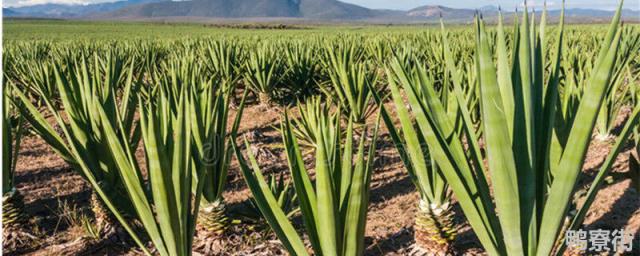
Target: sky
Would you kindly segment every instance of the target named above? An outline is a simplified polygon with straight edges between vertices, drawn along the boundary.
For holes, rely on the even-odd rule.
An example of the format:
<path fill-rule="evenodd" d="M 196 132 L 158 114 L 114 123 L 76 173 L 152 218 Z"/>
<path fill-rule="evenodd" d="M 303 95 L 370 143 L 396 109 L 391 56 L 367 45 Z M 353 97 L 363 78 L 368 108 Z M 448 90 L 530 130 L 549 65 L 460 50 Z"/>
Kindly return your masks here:
<path fill-rule="evenodd" d="M 388 9 L 405 10 L 424 5 L 440 5 L 458 8 L 479 8 L 488 5 L 500 6 L 506 9 L 513 9 L 517 6 L 522 5 L 522 0 L 454 0 L 447 1 L 443 0 L 341 0 L 343 1 L 371 8 L 381 8 Z M 567 8 L 589 8 L 610 10 L 614 10 L 619 1 L 617 0 L 566 0 L 566 4 Z M 103 2 L 111 2 L 117 0 L 3 0 L 3 6 L 22 6 L 49 3 L 84 4 Z M 640 10 L 640 0 L 625 0 L 625 8 Z M 560 8 L 561 0 L 548 0 L 547 2 L 550 8 Z M 538 7 L 542 6 L 543 0 L 529 0 L 529 4 Z"/>

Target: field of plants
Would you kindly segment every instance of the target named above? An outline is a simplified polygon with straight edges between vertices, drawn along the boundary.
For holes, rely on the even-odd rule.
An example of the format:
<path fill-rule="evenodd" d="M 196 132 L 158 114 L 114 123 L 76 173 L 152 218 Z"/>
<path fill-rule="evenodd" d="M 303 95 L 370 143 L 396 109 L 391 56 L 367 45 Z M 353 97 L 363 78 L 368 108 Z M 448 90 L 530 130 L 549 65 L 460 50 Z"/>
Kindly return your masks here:
<path fill-rule="evenodd" d="M 546 13 L 534 18 L 525 11 L 498 24 L 485 24 L 481 17 L 466 26 L 288 26 L 263 29 L 195 25 L 13 20 L 5 22 L 3 54 L 3 252 L 9 255 L 342 255 L 583 255 L 587 250 L 567 241 L 565 234 L 581 230 L 624 230 L 621 236 L 633 249 L 608 243 L 610 253 L 633 254 L 640 251 L 640 25 L 621 23 L 619 11 L 607 25 L 568 25 L 547 23 Z"/>

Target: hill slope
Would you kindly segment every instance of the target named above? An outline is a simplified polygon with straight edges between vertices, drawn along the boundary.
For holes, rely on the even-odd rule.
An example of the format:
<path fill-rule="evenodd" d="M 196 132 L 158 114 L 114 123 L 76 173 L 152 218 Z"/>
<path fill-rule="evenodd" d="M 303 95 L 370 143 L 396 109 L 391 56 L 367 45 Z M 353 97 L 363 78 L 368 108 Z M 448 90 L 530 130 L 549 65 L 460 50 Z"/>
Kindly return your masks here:
<path fill-rule="evenodd" d="M 113 12 L 102 14 L 103 17 L 123 17 L 144 18 L 178 16 L 213 17 L 235 18 L 236 17 L 294 17 L 298 15 L 297 7 L 292 0 L 195 0 L 193 1 L 171 2 L 160 2 L 128 7 Z"/>
<path fill-rule="evenodd" d="M 2 8 L 3 16 L 6 17 L 12 17 L 17 15 L 19 14 L 15 11 L 8 8 Z"/>
<path fill-rule="evenodd" d="M 486 6 L 477 10 L 473 9 L 463 9 L 451 8 L 443 6 L 425 5 L 407 11 L 407 15 L 416 18 L 420 18 L 430 20 L 439 19 L 441 14 L 445 20 L 457 20 L 461 19 L 472 20 L 472 19 L 477 11 L 490 20 L 495 19 L 498 15 L 499 9 L 495 6 Z M 586 22 L 593 21 L 601 21 L 602 18 L 610 19 L 614 15 L 614 11 L 591 9 L 585 9 L 575 8 L 565 10 L 567 18 L 574 21 L 582 21 Z M 640 11 L 636 11 L 628 9 L 623 9 L 622 14 L 623 18 L 627 20 L 633 20 L 637 21 L 640 17 Z M 548 14 L 552 19 L 560 17 L 561 11 L 557 9 L 548 10 Z M 507 11 L 503 11 L 504 17 L 510 17 L 515 13 Z M 537 15 L 541 15 L 541 10 L 536 10 Z"/>
<path fill-rule="evenodd" d="M 467 9 L 458 9 L 441 6 L 436 6 L 426 5 L 428 6 L 423 6 L 412 9 L 407 11 L 407 15 L 412 17 L 433 18 L 438 18 L 442 15 L 443 18 L 456 18 L 473 17 L 475 14 L 475 10 Z"/>
<path fill-rule="evenodd" d="M 108 12 L 120 9 L 129 6 L 162 1 L 170 1 L 168 0 L 126 0 L 121 1 L 102 3 L 84 5 L 76 4 L 41 4 L 28 6 L 18 7 L 3 8 L 3 13 L 5 17 L 26 17 L 49 18 L 74 18 L 83 17 L 94 14 Z"/>
<path fill-rule="evenodd" d="M 102 14 L 98 17 L 107 18 L 143 18 L 166 17 L 204 17 L 227 18 L 266 17 L 281 17 L 296 18 L 319 19 L 358 19 L 369 18 L 389 13 L 386 11 L 374 10 L 354 5 L 345 3 L 335 0 L 192 0 L 194 1 L 174 2 L 165 2 L 153 3 L 125 8 L 111 12 Z"/>
<path fill-rule="evenodd" d="M 21 17 L 87 19 L 106 19 L 110 20 L 127 19 L 143 20 L 168 18 L 174 20 L 187 20 L 195 18 L 199 20 L 218 19 L 266 18 L 283 19 L 300 19 L 322 21 L 359 21 L 379 23 L 437 23 L 441 16 L 446 22 L 461 23 L 472 22 L 475 12 L 479 10 L 488 21 L 495 21 L 498 14 L 498 8 L 494 6 L 486 6 L 477 10 L 471 9 L 450 8 L 444 6 L 430 5 L 418 7 L 407 11 L 400 11 L 371 9 L 335 0 L 185 0 L 181 1 L 167 0 L 122 0 L 116 2 L 82 5 L 44 4 L 12 8 L 3 8 L 4 17 Z M 614 15 L 612 11 L 585 9 L 567 9 L 566 13 L 569 22 L 605 22 Z M 623 10 L 623 19 L 629 21 L 640 21 L 640 11 Z M 560 10 L 550 10 L 549 15 L 551 21 L 556 21 L 560 14 Z M 509 20 L 513 17 L 513 12 L 505 12 L 505 18 Z"/>

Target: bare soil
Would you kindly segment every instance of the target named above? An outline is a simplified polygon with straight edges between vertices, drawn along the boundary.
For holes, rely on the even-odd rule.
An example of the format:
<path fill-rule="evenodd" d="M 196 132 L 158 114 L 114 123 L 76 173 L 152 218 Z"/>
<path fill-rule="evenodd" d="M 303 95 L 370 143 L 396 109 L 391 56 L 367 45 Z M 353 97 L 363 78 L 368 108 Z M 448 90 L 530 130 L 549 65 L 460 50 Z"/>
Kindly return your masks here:
<path fill-rule="evenodd" d="M 71 209 L 83 214 L 90 214 L 89 203 L 91 187 L 37 136 L 26 136 L 19 157 L 16 177 L 17 189 L 25 196 L 25 206 L 34 230 L 42 238 L 42 242 L 21 253 L 23 255 L 136 255 L 140 254 L 131 241 L 89 241 L 81 228 L 65 219 Z M 378 146 L 375 172 L 372 181 L 371 196 L 366 233 L 366 255 L 409 255 L 413 241 L 413 223 L 418 199 L 418 195 L 384 128 Z M 632 188 L 628 172 L 627 160 L 631 149 L 630 145 L 619 155 L 609 182 L 599 193 L 587 216 L 584 229 L 624 229 L 635 234 L 634 254 L 640 256 L 640 193 Z M 252 133 L 252 144 L 269 149 L 277 158 L 262 164 L 266 173 L 287 171 L 285 156 L 279 146 L 280 140 L 276 127 L 280 119 L 279 109 L 251 105 L 246 108 L 240 132 L 241 136 Z M 228 255 L 277 255 L 284 253 L 275 235 L 267 233 L 254 233 L 242 225 L 235 225 L 228 232 L 227 241 L 221 241 Z M 483 255 L 482 249 L 471 229 L 466 225 L 460 208 L 456 207 L 456 217 L 460 233 L 454 245 L 459 254 L 470 255 Z M 247 200 L 251 196 L 234 162 L 229 176 L 228 189 L 224 196 L 230 208 Z M 585 176 L 579 184 L 589 184 L 613 143 L 595 141 L 590 149 L 584 170 Z"/>

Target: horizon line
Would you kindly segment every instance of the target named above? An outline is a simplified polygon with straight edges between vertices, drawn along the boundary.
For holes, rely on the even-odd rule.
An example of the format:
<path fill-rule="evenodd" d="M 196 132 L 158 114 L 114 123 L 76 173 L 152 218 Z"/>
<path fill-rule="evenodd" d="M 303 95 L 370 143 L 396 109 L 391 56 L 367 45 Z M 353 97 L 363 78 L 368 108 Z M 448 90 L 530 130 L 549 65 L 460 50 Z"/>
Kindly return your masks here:
<path fill-rule="evenodd" d="M 429 6 L 435 6 L 461 10 L 479 10 L 487 8 L 495 8 L 504 11 L 512 12 L 519 11 L 519 7 L 524 7 L 520 4 L 510 8 L 504 8 L 500 5 L 489 5 L 473 8 L 454 7 L 443 4 L 431 4 L 421 5 L 410 8 L 377 8 L 367 7 L 359 4 L 355 4 L 338 0 L 341 2 L 351 4 L 373 10 L 409 11 L 417 8 Z M 28 4 L 22 4 L 18 3 L 14 4 L 4 4 L 7 2 L 3 2 L 2 8 L 18 8 L 50 4 L 74 6 L 86 6 L 98 4 L 113 3 L 117 2 L 130 1 L 128 0 L 106 0 L 108 1 L 93 2 L 62 3 L 54 1 Z M 574 7 L 568 6 L 565 2 L 565 10 L 586 10 L 609 11 L 615 11 L 616 8 L 581 7 Z M 557 7 L 553 6 L 546 6 L 548 11 L 562 10 L 562 7 Z M 543 10 L 544 6 L 539 4 L 534 4 L 534 10 Z M 640 11 L 640 6 L 636 9 L 632 8 L 623 8 L 623 10 Z M 168 0 L 166 1 L 180 2 L 182 1 Z M 194 1 L 192 0 L 182 0 L 185 1 Z M 531 6 L 527 7 L 531 9 Z"/>

